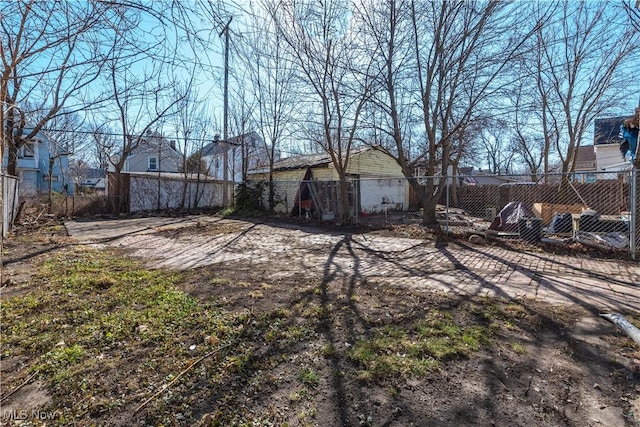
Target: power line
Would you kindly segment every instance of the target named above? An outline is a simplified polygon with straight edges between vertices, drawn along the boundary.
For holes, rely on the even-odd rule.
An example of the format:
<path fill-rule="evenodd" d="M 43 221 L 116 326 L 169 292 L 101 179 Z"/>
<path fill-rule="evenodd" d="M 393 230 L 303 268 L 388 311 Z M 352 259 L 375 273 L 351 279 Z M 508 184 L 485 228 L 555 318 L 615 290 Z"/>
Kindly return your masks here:
<path fill-rule="evenodd" d="M 75 130 L 62 129 L 46 128 L 42 128 L 41 131 L 46 132 L 73 133 L 84 135 L 93 135 L 117 137 L 121 138 L 126 135 L 122 133 L 112 132 L 97 131 Z M 187 142 L 194 142 L 205 143 L 222 142 L 215 140 L 215 137 L 207 138 L 198 137 L 192 138 L 191 137 L 187 138 L 178 136 L 174 137 L 167 137 L 161 134 L 161 138 L 168 140 L 171 140 Z M 276 151 L 280 152 L 278 153 L 294 156 L 305 155 L 299 151 L 280 150 L 281 149 Z M 144 134 L 139 136 L 144 137 Z"/>

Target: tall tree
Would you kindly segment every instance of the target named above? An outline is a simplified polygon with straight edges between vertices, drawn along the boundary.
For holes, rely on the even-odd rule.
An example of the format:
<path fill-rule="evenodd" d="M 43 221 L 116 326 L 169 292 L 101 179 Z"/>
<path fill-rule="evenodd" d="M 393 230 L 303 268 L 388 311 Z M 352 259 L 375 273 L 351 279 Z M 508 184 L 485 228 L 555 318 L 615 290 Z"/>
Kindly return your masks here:
<path fill-rule="evenodd" d="M 560 158 L 563 173 L 574 172 L 576 153 L 595 118 L 608 111 L 615 111 L 629 84 L 637 76 L 637 58 L 640 47 L 640 35 L 625 16 L 621 5 L 598 2 L 554 2 L 553 20 L 549 25 L 539 28 L 526 61 L 531 68 L 532 86 L 537 88 L 534 99 L 541 109 L 543 130 L 547 139 L 545 146 L 545 172 L 548 172 L 548 157 L 556 155 Z"/>
<path fill-rule="evenodd" d="M 290 53 L 281 33 L 269 15 L 264 12 L 270 7 L 268 2 L 262 0 L 257 7 L 253 7 L 248 11 L 250 16 L 247 30 L 238 44 L 239 59 L 247 73 L 243 84 L 249 92 L 248 96 L 255 100 L 255 107 L 253 111 L 253 122 L 268 148 L 269 174 L 268 202 L 270 211 L 275 208 L 276 200 L 275 188 L 273 180 L 273 163 L 278 160 L 282 142 L 291 136 L 296 107 L 295 71 Z"/>
<path fill-rule="evenodd" d="M 494 174 L 501 174 L 506 175 L 515 173 L 514 166 L 516 154 L 509 140 L 509 129 L 503 120 L 496 120 L 483 129 L 477 136 L 482 146 L 481 151 L 489 171 Z"/>
<path fill-rule="evenodd" d="M 124 33 L 118 32 L 112 40 L 114 48 L 105 65 L 106 71 L 103 75 L 104 91 L 102 95 L 113 100 L 108 108 L 103 108 L 97 115 L 104 125 L 118 130 L 120 141 L 109 159 L 115 173 L 114 198 L 114 209 L 121 210 L 121 185 L 120 175 L 130 155 L 144 142 L 148 135 L 161 128 L 168 116 L 176 112 L 176 107 L 186 95 L 184 91 L 180 91 L 179 83 L 172 74 L 172 64 L 157 60 L 141 65 L 141 56 L 146 51 L 140 50 L 141 46 L 130 43 L 124 37 Z"/>
<path fill-rule="evenodd" d="M 8 150 L 7 173 L 15 175 L 17 171 L 17 156 L 20 146 L 34 137 L 48 121 L 60 114 L 64 106 L 68 112 L 81 110 L 85 105 L 78 95 L 99 77 L 110 46 L 103 45 L 101 36 L 113 32 L 111 22 L 119 19 L 106 2 L 54 2 L 30 0 L 15 0 L 0 2 L 2 8 L 0 53 L 2 64 L 0 88 L 0 124 L 1 155 L 5 145 Z"/>
<path fill-rule="evenodd" d="M 200 186 L 201 179 L 206 177 L 209 173 L 207 166 L 203 161 L 202 150 L 206 143 L 211 139 L 209 135 L 213 126 L 213 116 L 208 110 L 207 105 L 194 87 L 186 87 L 179 90 L 177 97 L 182 93 L 186 94 L 176 105 L 176 114 L 171 117 L 170 125 L 176 132 L 177 147 L 182 156 L 181 170 L 184 175 L 183 188 L 181 199 L 182 208 L 197 208 L 204 188 Z M 187 200 L 188 192 L 188 184 L 191 174 L 196 174 L 196 182 L 193 196 Z"/>
<path fill-rule="evenodd" d="M 489 101 L 510 84 L 507 73 L 509 65 L 520 56 L 523 45 L 528 40 L 544 19 L 530 21 L 526 13 L 522 14 L 519 6 L 519 14 L 514 14 L 514 5 L 504 2 L 411 2 L 411 21 L 414 37 L 419 99 L 427 143 L 426 167 L 427 175 L 433 177 L 439 172 L 445 178 L 451 161 L 453 137 L 479 117 L 491 114 L 484 110 L 493 106 Z M 446 179 L 427 178 L 425 187 L 418 191 L 423 203 L 423 223 L 436 224 L 436 205 L 445 186 Z"/>
<path fill-rule="evenodd" d="M 513 5 L 506 2 L 473 1 L 469 2 L 439 2 L 387 1 L 373 6 L 373 12 L 363 13 L 367 18 L 368 34 L 374 37 L 384 57 L 386 71 L 381 86 L 385 91 L 385 98 L 388 102 L 384 110 L 389 117 L 390 132 L 396 145 L 395 155 L 412 188 L 421 200 L 424 224 L 436 225 L 436 207 L 447 179 L 437 179 L 436 174 L 446 177 L 448 166 L 465 151 L 464 145 L 475 139 L 459 135 L 469 135 L 476 123 L 492 117 L 496 104 L 495 100 L 511 82 L 508 73 L 510 64 L 521 55 L 522 46 L 541 22 L 529 20 L 525 6 L 518 5 L 518 13 L 514 13 Z M 420 118 L 423 142 L 408 145 L 404 135 L 412 128 L 404 118 L 407 110 L 412 116 Z M 414 175 L 414 166 L 419 160 L 428 176 L 425 186 Z M 405 100 L 407 91 L 413 95 L 417 110 L 408 108 Z M 362 10 L 367 10 L 367 5 L 363 2 Z M 371 16 L 385 17 L 376 19 Z"/>
<path fill-rule="evenodd" d="M 308 138 L 320 146 L 329 155 L 339 178 L 339 213 L 342 221 L 350 221 L 349 185 L 347 173 L 351 153 L 356 141 L 364 107 L 371 97 L 380 70 L 376 70 L 376 54 L 363 56 L 368 41 L 351 26 L 349 3 L 341 1 L 322 1 L 314 3 L 292 1 L 288 3 L 279 3 L 271 9 L 272 17 L 295 59 L 299 73 L 298 77 L 308 88 L 308 99 L 313 100 L 306 105 L 306 116 L 303 124 Z"/>
<path fill-rule="evenodd" d="M 83 122 L 81 117 L 75 113 L 66 113 L 68 114 L 58 115 L 48 121 L 47 128 L 41 131 L 47 136 L 49 146 L 48 173 L 48 207 L 50 214 L 52 209 L 54 172 L 55 163 L 58 162 L 60 170 L 60 174 L 59 178 L 62 184 L 62 189 L 67 189 L 72 179 L 68 167 L 68 163 L 63 164 L 63 159 L 69 160 L 69 156 L 73 155 L 76 147 L 84 146 L 84 139 L 80 134 L 83 130 Z"/>

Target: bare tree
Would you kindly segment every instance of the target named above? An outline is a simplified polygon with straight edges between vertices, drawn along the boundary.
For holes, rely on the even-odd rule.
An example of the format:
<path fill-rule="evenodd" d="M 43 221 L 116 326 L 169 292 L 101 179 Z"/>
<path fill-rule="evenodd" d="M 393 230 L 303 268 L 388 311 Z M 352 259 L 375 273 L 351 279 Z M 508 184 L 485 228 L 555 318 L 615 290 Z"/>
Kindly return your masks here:
<path fill-rule="evenodd" d="M 181 170 L 184 175 L 183 188 L 181 199 L 182 208 L 197 208 L 204 187 L 200 187 L 201 179 L 209 174 L 209 170 L 202 156 L 202 149 L 209 140 L 208 136 L 212 126 L 212 114 L 207 110 L 207 105 L 194 87 L 184 87 L 178 93 L 178 99 L 181 93 L 186 94 L 176 105 L 176 114 L 171 118 L 170 122 L 176 133 L 177 147 L 182 156 Z M 196 183 L 193 197 L 187 201 L 188 185 L 190 174 L 196 174 Z"/>
<path fill-rule="evenodd" d="M 564 2 L 556 4 L 551 25 L 539 28 L 527 62 L 532 68 L 531 73 L 536 87 L 535 102 L 540 105 L 542 122 L 545 138 L 545 172 L 548 172 L 549 157 L 555 153 L 560 159 L 563 173 L 574 172 L 576 153 L 594 119 L 605 112 L 614 111 L 620 102 L 621 95 L 637 73 L 637 57 L 640 46 L 640 36 L 624 16 L 622 6 L 602 3 Z"/>
<path fill-rule="evenodd" d="M 375 81 L 379 73 L 375 68 L 375 55 L 363 55 L 367 43 L 366 38 L 352 28 L 347 18 L 350 12 L 347 2 L 323 1 L 313 4 L 295 1 L 288 3 L 279 3 L 271 9 L 272 17 L 295 58 L 300 78 L 309 89 L 308 98 L 314 100 L 307 105 L 307 112 L 304 124 L 308 137 L 319 145 L 329 155 L 339 178 L 339 213 L 342 221 L 349 221 L 350 214 L 347 173 L 351 152 L 358 137 L 358 131 L 364 106 L 372 96 Z"/>
<path fill-rule="evenodd" d="M 518 5 L 518 13 L 513 13 L 512 5 L 506 2 L 398 2 L 386 1 L 368 10 L 365 3 L 362 8 L 369 29 L 368 34 L 375 38 L 384 58 L 386 71 L 381 83 L 386 95 L 378 103 L 389 117 L 390 133 L 395 143 L 397 160 L 423 207 L 423 224 L 436 225 L 436 205 L 445 187 L 446 179 L 435 178 L 436 174 L 446 177 L 448 165 L 460 160 L 467 150 L 464 146 L 477 138 L 469 137 L 478 123 L 491 117 L 496 104 L 495 100 L 510 84 L 509 65 L 521 55 L 521 48 L 541 21 L 530 21 L 525 7 Z M 420 118 L 423 140 L 408 145 L 404 135 L 413 129 L 407 115 Z M 414 166 L 419 162 L 424 165 L 427 177 L 425 186 L 414 175 Z M 406 93 L 413 94 L 416 108 L 407 106 Z"/>
<path fill-rule="evenodd" d="M 17 171 L 17 156 L 20 146 L 34 137 L 48 121 L 60 114 L 64 105 L 68 112 L 78 111 L 85 106 L 84 102 L 75 98 L 100 76 L 109 47 L 101 44 L 99 35 L 111 32 L 110 21 L 117 21 L 118 17 L 105 2 L 47 2 L 31 0 L 18 0 L 2 3 L 0 55 L 2 59 L 2 66 L 0 122 L 7 125 L 0 127 L 0 138 L 8 149 L 8 173 L 15 175 Z"/>
<path fill-rule="evenodd" d="M 83 138 L 81 134 L 84 124 L 81 117 L 76 113 L 66 113 L 54 117 L 48 121 L 47 128 L 40 130 L 47 136 L 49 153 L 48 166 L 48 208 L 50 213 L 52 208 L 54 173 L 55 163 L 58 162 L 60 173 L 59 177 L 63 190 L 68 194 L 68 187 L 71 180 L 68 166 L 69 156 L 73 155 L 77 146 L 83 146 Z M 67 161 L 63 165 L 63 160 Z"/>
<path fill-rule="evenodd" d="M 510 174 L 514 173 L 514 166 L 516 154 L 510 141 L 509 128 L 503 120 L 497 120 L 492 122 L 477 134 L 482 146 L 481 151 L 490 172 L 496 174 Z"/>
<path fill-rule="evenodd" d="M 635 9 L 632 5 L 625 2 L 623 4 L 624 9 L 629 19 L 630 23 L 637 32 L 640 32 L 640 5 L 636 0 L 635 5 Z"/>
<path fill-rule="evenodd" d="M 113 110 L 102 110 L 100 117 L 103 124 L 118 130 L 120 141 L 117 147 L 117 152 L 115 156 L 111 156 L 110 161 L 115 173 L 114 196 L 115 210 L 120 211 L 123 207 L 120 202 L 121 184 L 120 175 L 130 155 L 142 144 L 149 133 L 159 129 L 168 116 L 176 112 L 176 107 L 186 94 L 178 92 L 178 83 L 166 74 L 161 63 L 155 62 L 138 74 L 135 67 L 138 57 L 127 55 L 116 49 L 113 56 L 109 58 L 105 75 L 105 88 L 109 88 Z M 114 45 L 122 42 L 116 39 Z"/>
<path fill-rule="evenodd" d="M 509 85 L 508 67 L 521 53 L 522 46 L 544 19 L 530 21 L 526 13 L 513 14 L 513 6 L 505 2 L 429 2 L 419 3 L 411 2 L 411 19 L 414 35 L 417 74 L 423 123 L 427 141 L 426 165 L 427 175 L 433 177 L 438 173 L 446 178 L 448 166 L 451 162 L 452 138 L 480 116 L 489 115 L 484 109 L 492 106 L 488 101 Z M 423 224 L 437 224 L 435 215 L 436 205 L 445 186 L 446 179 L 427 178 L 425 187 L 419 190 L 423 203 Z M 518 30 L 523 34 L 516 34 Z"/>
<path fill-rule="evenodd" d="M 239 60 L 246 71 L 246 87 L 251 97 L 256 101 L 253 111 L 253 122 L 268 148 L 269 176 L 268 202 L 270 211 L 275 208 L 275 189 L 273 179 L 273 164 L 278 160 L 282 141 L 291 136 L 296 109 L 295 70 L 286 43 L 274 22 L 264 11 L 268 9 L 268 3 L 264 1 L 259 3 L 259 7 L 253 8 L 249 11 L 250 22 L 238 45 Z"/>
<path fill-rule="evenodd" d="M 229 110 L 230 121 L 229 128 L 232 135 L 235 135 L 232 144 L 227 144 L 227 148 L 231 153 L 228 157 L 229 159 L 231 175 L 235 182 L 238 175 L 242 184 L 246 183 L 250 162 L 257 154 L 248 137 L 248 136 L 254 125 L 254 119 L 258 100 L 250 94 L 246 87 L 245 82 L 248 82 L 246 69 L 242 68 L 233 72 L 236 83 L 230 91 L 231 103 Z M 239 167 L 239 171 L 235 170 Z"/>
<path fill-rule="evenodd" d="M 512 106 L 512 110 L 508 122 L 503 123 L 511 142 L 508 147 L 519 158 L 526 169 L 525 172 L 530 174 L 532 181 L 537 182 L 541 173 L 549 173 L 548 153 L 551 142 L 556 136 L 548 127 L 548 119 L 543 108 L 532 100 L 536 98 L 532 96 L 538 88 L 528 79 L 524 78 L 516 81 L 506 97 Z M 543 98 L 542 102 L 543 106 L 546 98 Z"/>

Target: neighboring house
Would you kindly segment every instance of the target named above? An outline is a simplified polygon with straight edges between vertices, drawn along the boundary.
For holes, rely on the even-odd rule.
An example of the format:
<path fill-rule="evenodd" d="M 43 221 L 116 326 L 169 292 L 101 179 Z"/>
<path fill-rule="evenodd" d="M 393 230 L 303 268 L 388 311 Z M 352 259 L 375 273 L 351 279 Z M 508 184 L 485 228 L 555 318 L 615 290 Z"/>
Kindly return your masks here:
<path fill-rule="evenodd" d="M 503 176 L 495 174 L 488 170 L 474 169 L 476 168 L 472 167 L 459 167 L 457 173 L 453 173 L 457 178 L 457 184 L 461 186 L 492 185 L 500 185 L 516 181 L 513 177 Z M 420 184 L 426 184 L 426 176 L 424 175 L 426 168 L 423 164 L 415 167 L 414 172 Z M 434 176 L 436 185 L 438 183 L 441 176 L 440 167 Z"/>
<path fill-rule="evenodd" d="M 627 117 L 617 117 L 596 119 L 594 126 L 594 149 L 596 161 L 596 167 L 598 171 L 613 172 L 625 171 L 630 169 L 630 162 L 624 156 L 620 148 L 625 141 L 620 134 L 621 125 Z"/>
<path fill-rule="evenodd" d="M 594 145 L 578 146 L 575 157 L 575 166 L 574 181 L 584 183 L 595 182 L 597 178 L 595 173 L 597 170 L 597 161 Z"/>
<path fill-rule="evenodd" d="M 124 166 L 121 172 L 179 172 L 182 161 L 182 156 L 176 149 L 175 141 L 167 139 L 157 132 L 153 132 L 149 131 L 132 151 L 125 161 Z M 111 158 L 112 165 L 109 168 L 110 173 L 115 171 L 113 164 L 117 163 L 121 154 L 117 154 Z"/>
<path fill-rule="evenodd" d="M 227 179 L 237 184 L 242 182 L 243 178 L 242 168 L 243 164 L 243 150 L 246 155 L 245 159 L 247 171 L 268 167 L 269 163 L 269 153 L 268 148 L 264 141 L 254 130 L 245 134 L 229 138 L 227 146 L 227 158 L 228 162 Z M 217 134 L 213 142 L 203 147 L 198 154 L 204 162 L 208 171 L 208 175 L 219 180 L 224 180 L 224 142 L 219 139 Z"/>
<path fill-rule="evenodd" d="M 303 211 L 312 211 L 315 216 L 325 219 L 332 219 L 338 215 L 338 186 L 339 176 L 328 154 L 316 154 L 283 159 L 274 164 L 273 173 L 277 195 L 281 203 L 275 209 L 280 212 L 303 213 Z M 409 186 L 396 159 L 380 146 L 352 149 L 347 169 L 347 179 L 351 181 L 349 187 L 349 195 L 352 210 L 351 214 L 385 212 L 389 209 L 398 210 L 407 210 L 409 203 Z M 267 181 L 269 177 L 268 168 L 248 172 L 252 181 Z"/>
<path fill-rule="evenodd" d="M 51 191 L 72 195 L 74 191 L 74 186 L 72 181 L 68 179 L 69 165 L 69 152 L 57 146 L 48 138 L 44 132 L 38 132 L 34 138 L 22 144 L 18 151 L 17 170 L 19 181 L 20 196 L 34 196 L 40 194 L 47 194 L 51 183 Z M 8 150 L 5 149 L 2 166 L 5 171 L 8 163 Z M 28 133 L 31 129 L 24 129 L 24 133 Z"/>
<path fill-rule="evenodd" d="M 472 167 L 460 167 L 458 173 L 459 185 L 469 185 L 473 186 L 478 185 L 501 185 L 517 181 L 511 177 L 497 175 L 487 170 L 476 170 Z"/>
<path fill-rule="evenodd" d="M 106 191 L 106 173 L 104 170 L 96 168 L 89 168 L 81 181 L 77 183 L 76 187 L 80 190 L 81 189 L 87 192 L 91 192 L 102 193 Z"/>

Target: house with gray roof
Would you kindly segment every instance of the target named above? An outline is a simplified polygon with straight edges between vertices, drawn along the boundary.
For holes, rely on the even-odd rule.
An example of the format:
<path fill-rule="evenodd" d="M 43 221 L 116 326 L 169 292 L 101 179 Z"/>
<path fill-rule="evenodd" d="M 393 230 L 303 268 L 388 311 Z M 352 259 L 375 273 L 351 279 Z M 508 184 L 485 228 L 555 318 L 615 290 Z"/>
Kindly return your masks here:
<path fill-rule="evenodd" d="M 268 167 L 269 163 L 269 150 L 266 144 L 259 134 L 253 131 L 247 133 L 229 138 L 226 147 L 227 152 L 228 172 L 227 176 L 228 180 L 237 183 L 241 183 L 246 172 L 252 170 Z M 208 175 L 218 180 L 224 180 L 224 156 L 225 146 L 224 141 L 220 140 L 217 134 L 214 141 L 206 145 L 197 153 L 204 162 L 208 170 Z M 243 164 L 245 169 L 243 174 Z"/>

